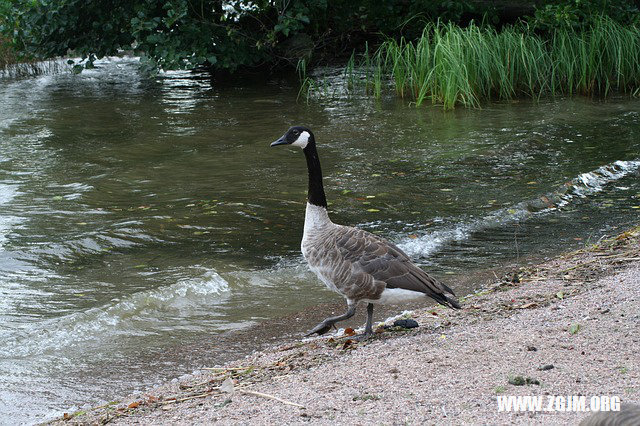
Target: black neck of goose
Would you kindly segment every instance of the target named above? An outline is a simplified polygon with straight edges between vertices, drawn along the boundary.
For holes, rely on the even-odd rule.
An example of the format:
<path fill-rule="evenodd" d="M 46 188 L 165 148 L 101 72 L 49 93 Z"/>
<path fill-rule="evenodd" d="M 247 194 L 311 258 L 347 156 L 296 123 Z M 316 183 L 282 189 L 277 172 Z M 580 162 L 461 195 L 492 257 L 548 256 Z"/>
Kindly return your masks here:
<path fill-rule="evenodd" d="M 314 141 L 309 141 L 309 144 L 303 150 L 306 157 L 309 177 L 308 196 L 308 202 L 311 204 L 322 207 L 327 208 L 327 203 L 323 186 L 321 169 L 319 157 L 315 145 Z"/>

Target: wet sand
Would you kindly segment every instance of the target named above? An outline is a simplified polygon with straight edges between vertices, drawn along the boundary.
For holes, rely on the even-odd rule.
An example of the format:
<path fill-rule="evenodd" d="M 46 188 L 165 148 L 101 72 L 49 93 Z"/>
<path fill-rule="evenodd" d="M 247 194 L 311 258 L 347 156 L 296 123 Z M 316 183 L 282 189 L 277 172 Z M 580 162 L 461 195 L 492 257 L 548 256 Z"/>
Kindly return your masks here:
<path fill-rule="evenodd" d="M 572 253 L 532 267 L 508 271 L 475 294 L 466 297 L 461 312 L 432 307 L 416 309 L 408 315 L 421 325 L 412 330 L 386 329 L 368 341 L 360 343 L 343 334 L 303 341 L 295 336 L 310 323 L 308 317 L 299 315 L 279 320 L 288 337 L 243 358 L 171 382 L 138 395 L 132 395 L 107 406 L 68 415 L 65 424 L 202 424 L 216 422 L 227 424 L 336 424 L 398 423 L 419 424 L 507 423 L 524 424 L 578 424 L 589 412 L 506 412 L 498 410 L 497 397 L 513 395 L 543 396 L 545 408 L 551 396 L 585 395 L 588 408 L 591 396 L 618 396 L 623 403 L 640 403 L 640 251 L 640 227 L 591 248 Z M 273 330 L 273 323 L 264 329 Z"/>

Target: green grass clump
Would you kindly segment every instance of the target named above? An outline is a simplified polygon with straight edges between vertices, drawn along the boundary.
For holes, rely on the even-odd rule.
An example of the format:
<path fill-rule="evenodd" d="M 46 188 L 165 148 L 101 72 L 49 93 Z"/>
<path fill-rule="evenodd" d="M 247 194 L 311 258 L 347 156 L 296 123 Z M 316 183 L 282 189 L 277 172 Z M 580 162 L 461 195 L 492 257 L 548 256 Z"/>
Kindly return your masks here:
<path fill-rule="evenodd" d="M 356 65 L 353 56 L 345 72 L 349 89 L 363 80 L 367 91 L 378 98 L 382 96 L 384 87 L 392 88 L 399 97 L 409 99 L 419 105 L 429 101 L 450 110 L 459 104 L 470 107 L 479 107 L 481 102 L 491 99 L 506 100 L 518 97 L 538 98 L 547 95 L 606 95 L 613 91 L 640 95 L 640 28 L 633 25 L 623 25 L 603 16 L 587 30 L 559 29 L 545 36 L 537 34 L 526 25 L 508 26 L 501 30 L 472 24 L 464 28 L 453 24 L 428 24 L 420 38 L 414 41 L 392 40 L 385 41 L 371 57 L 366 51 L 360 64 Z M 363 78 L 353 77 L 364 74 Z"/>

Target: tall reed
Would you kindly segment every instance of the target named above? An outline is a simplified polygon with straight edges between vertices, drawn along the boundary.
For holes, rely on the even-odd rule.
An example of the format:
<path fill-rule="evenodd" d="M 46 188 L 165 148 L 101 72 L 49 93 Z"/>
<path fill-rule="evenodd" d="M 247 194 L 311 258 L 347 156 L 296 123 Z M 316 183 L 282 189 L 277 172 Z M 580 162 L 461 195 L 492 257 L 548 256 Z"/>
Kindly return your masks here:
<path fill-rule="evenodd" d="M 485 100 L 494 99 L 504 100 L 519 97 L 537 98 L 544 95 L 606 95 L 613 91 L 640 94 L 640 29 L 636 26 L 624 26 L 602 16 L 590 29 L 580 32 L 569 29 L 558 30 L 546 36 L 539 35 L 524 24 L 506 27 L 499 31 L 493 28 L 472 24 L 464 28 L 451 24 L 436 23 L 427 25 L 421 37 L 414 41 L 388 40 L 370 57 L 367 50 L 357 66 L 353 55 L 345 71 L 348 88 L 352 89 L 358 81 L 365 81 L 365 90 L 380 98 L 385 87 L 395 91 L 398 96 L 412 100 L 417 105 L 429 102 L 451 109 L 458 105 L 477 107 Z"/>

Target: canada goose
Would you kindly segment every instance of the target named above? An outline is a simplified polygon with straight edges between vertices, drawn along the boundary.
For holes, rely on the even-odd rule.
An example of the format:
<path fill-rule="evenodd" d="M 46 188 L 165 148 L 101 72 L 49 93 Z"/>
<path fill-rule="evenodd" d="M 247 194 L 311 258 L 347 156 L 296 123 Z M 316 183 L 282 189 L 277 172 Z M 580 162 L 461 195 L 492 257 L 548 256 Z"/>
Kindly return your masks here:
<path fill-rule="evenodd" d="M 448 297 L 445 293 L 455 296 L 452 290 L 429 275 L 414 264 L 402 250 L 382 238 L 363 230 L 352 227 L 334 224 L 328 216 L 326 199 L 323 187 L 321 168 L 314 136 L 310 129 L 300 126 L 294 126 L 270 146 L 290 145 L 302 148 L 307 161 L 309 179 L 308 188 L 308 196 L 301 250 L 310 268 L 328 288 L 340 294 L 346 298 L 348 309 L 345 314 L 327 318 L 311 330 L 306 336 L 316 333 L 320 335 L 326 333 L 335 323 L 353 317 L 358 302 L 367 302 L 367 320 L 363 337 L 368 337 L 373 333 L 372 322 L 374 304 L 398 303 L 421 298 L 428 296 L 443 305 L 457 309 L 461 307 L 455 299 Z"/>

